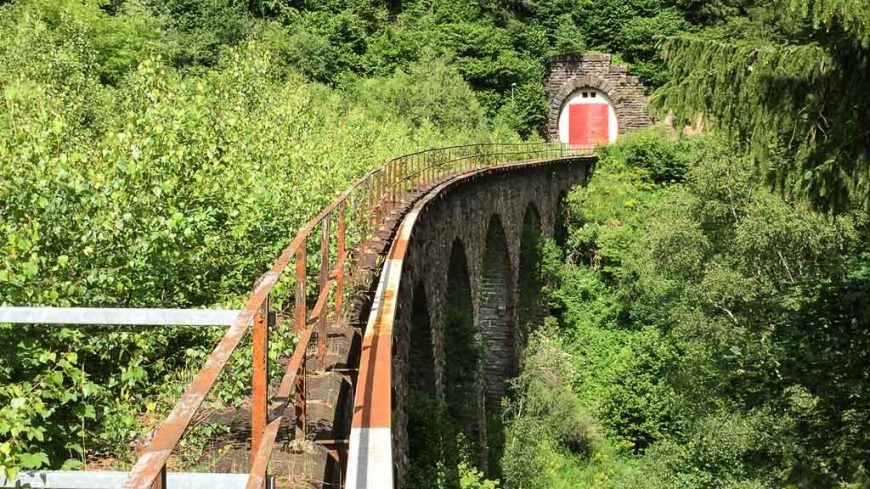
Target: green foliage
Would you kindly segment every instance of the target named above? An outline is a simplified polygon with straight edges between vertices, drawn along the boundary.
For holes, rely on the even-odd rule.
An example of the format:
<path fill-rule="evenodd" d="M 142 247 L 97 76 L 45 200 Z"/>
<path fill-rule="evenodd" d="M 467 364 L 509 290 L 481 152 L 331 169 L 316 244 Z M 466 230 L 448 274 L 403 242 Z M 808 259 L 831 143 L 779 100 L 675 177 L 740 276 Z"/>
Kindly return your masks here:
<path fill-rule="evenodd" d="M 545 246 L 543 270 L 548 276 L 552 309 L 558 318 L 557 349 L 546 356 L 555 365 L 568 361 L 574 401 L 591 415 L 590 423 L 603 437 L 584 458 L 566 458 L 542 413 L 515 425 L 514 438 L 534 447 L 523 452 L 510 443 L 502 463 L 507 487 L 557 487 L 558 483 L 592 487 L 863 487 L 866 483 L 870 405 L 866 401 L 867 337 L 868 251 L 870 220 L 865 212 L 855 211 L 832 217 L 767 191 L 752 162 L 723 137 L 667 138 L 661 133 L 649 132 L 604 149 L 588 186 L 575 188 L 569 196 L 569 237 L 564 255 Z M 549 476 L 549 467 L 558 467 L 560 476 Z"/>
<path fill-rule="evenodd" d="M 177 67 L 189 67 L 212 66 L 218 63 L 222 50 L 241 43 L 248 38 L 249 22 L 247 15 L 248 2 L 237 0 L 220 1 L 206 0 L 179 0 L 157 1 L 149 0 L 148 5 L 153 12 L 165 20 L 165 32 L 161 40 L 161 52 Z"/>
<path fill-rule="evenodd" d="M 756 162 L 774 185 L 786 195 L 806 197 L 819 209 L 845 212 L 855 205 L 866 209 L 870 203 L 870 150 L 865 136 L 870 126 L 866 109 L 870 100 L 864 87 L 868 84 L 870 36 L 870 6 L 865 2 L 796 0 L 771 2 L 751 2 L 754 6 L 748 19 L 696 35 L 671 37 L 664 45 L 664 55 L 673 76 L 655 95 L 657 105 L 673 112 L 678 122 L 693 122 L 699 114 L 705 115 L 713 125 L 727 129 Z"/>
<path fill-rule="evenodd" d="M 90 1 L 81 2 L 62 0 L 34 0 L 14 3 L 0 7 L 0 22 L 4 35 L 0 55 L 5 60 L 3 71 L 17 69 L 13 74 L 28 76 L 50 77 L 70 87 L 86 82 L 78 70 L 83 67 L 96 72 L 103 83 L 116 84 L 124 74 L 133 69 L 159 36 L 160 20 L 145 10 L 124 9 L 115 15 L 105 15 L 100 2 Z"/>
<path fill-rule="evenodd" d="M 383 120 L 393 116 L 397 111 L 412 122 L 415 127 L 430 125 L 445 129 L 472 129 L 478 127 L 483 129 L 486 123 L 483 111 L 472 90 L 459 74 L 457 69 L 447 64 L 443 59 L 433 58 L 425 58 L 408 66 L 408 73 L 400 69 L 388 77 L 374 77 L 358 81 L 349 91 L 349 95 L 357 99 L 367 108 L 374 119 Z"/>
<path fill-rule="evenodd" d="M 408 431 L 410 442 L 410 453 L 411 463 L 406 485 L 426 489 L 498 489 L 498 481 L 486 478 L 484 473 L 476 466 L 473 446 L 462 432 L 462 427 L 452 420 L 446 405 L 418 391 L 410 391 L 408 412 Z"/>
<path fill-rule="evenodd" d="M 679 11 L 673 8 L 663 8 L 650 17 L 644 16 L 633 17 L 621 27 L 616 40 L 620 48 L 620 53 L 627 59 L 633 61 L 633 71 L 645 79 L 654 86 L 658 86 L 668 81 L 668 74 L 658 56 L 657 44 L 666 36 L 670 36 L 691 30 L 691 26 Z"/>
<path fill-rule="evenodd" d="M 150 13 L 123 2 L 112 5 L 41 0 L 0 6 L 0 218 L 0 303 L 12 305 L 210 307 L 234 307 L 301 225 L 353 179 L 393 156 L 418 148 L 517 136 L 485 119 L 468 85 L 441 61 L 438 83 L 431 82 L 418 67 L 379 79 L 387 89 L 361 82 L 342 91 L 307 82 L 270 50 L 284 35 L 276 25 L 257 34 L 265 40 L 232 46 L 240 25 L 225 17 L 238 13 L 239 5 L 176 1 Z M 93 327 L 0 326 L 0 464 L 4 469 L 80 467 L 98 456 L 121 468 L 131 459 L 130 444 L 162 418 L 222 331 L 179 328 L 157 330 Z M 208 402 L 221 406 L 242 403 L 248 392 L 250 359 L 244 344 Z M 270 358 L 287 357 L 295 341 L 285 326 L 272 336 Z M 437 90 L 440 95 L 427 117 L 404 112 L 416 106 L 417 94 Z M 181 40 L 155 46 L 149 43 L 158 34 Z M 157 28 L 172 19 L 167 33 Z M 202 16 L 217 24 L 197 24 Z"/>
<path fill-rule="evenodd" d="M 544 329 L 533 334 L 524 356 L 523 372 L 514 380 L 513 388 L 516 398 L 514 408 L 516 417 L 529 416 L 536 418 L 549 417 L 544 420 L 554 440 L 572 453 L 583 455 L 589 453 L 597 437 L 595 429 L 570 389 L 571 382 L 575 376 L 569 356 L 562 352 L 552 339 L 548 338 Z"/>
<path fill-rule="evenodd" d="M 870 37 L 867 3 L 832 0 L 629 0 L 426 1 L 376 2 L 350 0 L 274 2 L 22 0 L 0 4 L 0 304 L 209 307 L 235 304 L 301 224 L 353 178 L 393 155 L 428 146 L 531 136 L 547 115 L 542 85 L 550 55 L 590 49 L 612 52 L 658 90 L 655 99 L 678 123 L 694 122 L 700 112 L 727 137 L 672 138 L 661 132 L 640 133 L 603 150 L 591 182 L 568 195 L 566 249 L 546 241 L 535 251 L 555 322 L 530 342 L 504 416 L 488 420 L 505 430 L 500 471 L 506 487 L 856 487 L 868 484 L 870 408 L 867 403 L 868 262 L 867 50 Z M 204 359 L 219 330 L 0 327 L 0 469 L 82 467 L 95 456 L 126 464 L 131 442 L 159 420 Z M 411 399 L 415 487 L 496 487 L 476 466 L 469 438 L 479 421 L 468 404 L 479 359 L 468 294 L 468 306 L 446 317 L 448 362 L 446 405 Z M 231 405 L 245 399 L 250 360 L 237 354 L 209 403 Z M 294 342 L 286 326 L 272 337 L 270 357 L 286 356 Z M 806 196 L 834 217 L 811 210 L 794 197 Z M 760 182 L 765 178 L 783 192 L 772 195 Z"/>
<path fill-rule="evenodd" d="M 513 381 L 513 397 L 506 408 L 506 442 L 501 464 L 504 475 L 505 487 L 552 487 L 556 484 L 570 482 L 549 464 L 553 458 L 564 458 L 567 465 L 576 464 L 589 455 L 599 440 L 596 427 L 572 390 L 572 381 L 577 375 L 570 356 L 564 351 L 552 332 L 545 328 L 533 334 L 524 355 L 522 373 Z"/>
<path fill-rule="evenodd" d="M 755 488 L 772 487 L 778 473 L 763 473 L 752 467 L 752 463 L 765 458 L 772 460 L 770 453 L 765 453 L 764 431 L 774 426 L 769 425 L 765 427 L 763 423 L 768 420 L 757 417 L 746 419 L 738 415 L 721 414 L 709 416 L 698 423 L 696 431 L 688 435 L 687 440 L 682 442 L 667 440 L 650 449 L 640 463 L 615 478 L 617 487 L 638 488 L 662 488 L 675 487 L 698 488 Z"/>

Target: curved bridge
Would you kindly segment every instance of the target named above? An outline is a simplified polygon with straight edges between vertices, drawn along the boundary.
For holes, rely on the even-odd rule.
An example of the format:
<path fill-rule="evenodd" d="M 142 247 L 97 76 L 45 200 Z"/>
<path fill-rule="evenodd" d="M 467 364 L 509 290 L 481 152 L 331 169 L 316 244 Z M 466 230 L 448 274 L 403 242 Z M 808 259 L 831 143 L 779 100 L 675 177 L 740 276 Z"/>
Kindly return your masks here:
<path fill-rule="evenodd" d="M 167 460 L 248 328 L 252 326 L 253 367 L 250 426 L 248 489 L 262 488 L 267 484 L 288 487 L 388 488 L 400 485 L 409 462 L 407 395 L 414 388 L 442 401 L 447 390 L 457 391 L 472 405 L 467 427 L 486 458 L 486 411 L 498 405 L 509 378 L 516 372 L 529 325 L 540 312 L 531 298 L 540 291 L 540 284 L 531 283 L 527 253 L 536 251 L 535 236 L 556 234 L 559 202 L 569 188 L 583 180 L 593 160 L 591 150 L 548 144 L 496 144 L 490 143 L 433 149 L 396 158 L 354 183 L 301 229 L 270 270 L 259 279 L 251 297 L 181 399 L 144 448 L 123 486 L 132 489 L 165 485 Z M 282 321 L 291 321 L 300 339 L 280 378 L 269 375 L 268 338 Z M 468 352 L 451 350 L 455 337 L 468 338 L 460 343 L 478 353 L 468 366 L 449 364 L 469 359 Z M 451 377 L 458 370 L 468 382 Z M 294 274 L 284 273 L 292 261 Z"/>
<path fill-rule="evenodd" d="M 301 229 L 267 273 L 261 276 L 241 310 L 211 310 L 47 308 L 0 308 L 1 322 L 73 324 L 132 324 L 144 326 L 223 325 L 228 329 L 165 420 L 140 445 L 137 460 L 129 473 L 52 473 L 32 476 L 66 481 L 88 479 L 90 486 L 102 486 L 96 479 L 124 478 L 123 488 L 165 488 L 169 482 L 244 485 L 250 489 L 269 487 L 337 487 L 383 489 L 401 485 L 409 460 L 408 415 L 409 395 L 416 390 L 435 402 L 460 398 L 467 414 L 463 427 L 485 456 L 488 439 L 486 417 L 500 401 L 508 380 L 516 371 L 529 327 L 542 312 L 534 297 L 541 288 L 531 270 L 538 236 L 557 234 L 557 211 L 561 197 L 572 185 L 582 182 L 593 159 L 590 149 L 570 149 L 561 145 L 488 143 L 433 149 L 396 158 L 353 183 Z M 189 429 L 206 421 L 197 412 L 251 329 L 251 395 L 241 412 L 246 420 L 214 466 L 217 472 L 248 472 L 239 475 L 167 473 L 167 465 L 179 455 L 179 442 Z M 298 340 L 290 359 L 269 361 L 269 337 L 290 331 Z"/>
<path fill-rule="evenodd" d="M 384 263 L 363 339 L 351 434 L 347 484 L 349 488 L 389 488 L 402 479 L 409 460 L 407 397 L 412 388 L 442 402 L 449 387 L 453 398 L 464 398 L 474 413 L 468 423 L 477 445 L 485 451 L 487 444 L 486 422 L 487 411 L 494 412 L 506 390 L 506 381 L 516 373 L 529 326 L 543 313 L 535 299 L 540 290 L 533 264 L 539 234 L 552 236 L 557 226 L 558 203 L 571 186 L 584 180 L 590 160 L 573 157 L 505 165 L 471 171 L 448 179 L 425 194 L 403 219 Z M 468 351 L 462 351 L 468 341 L 479 344 L 480 358 L 469 364 Z M 462 368 L 447 368 L 454 361 Z M 462 342 L 446 340 L 450 338 L 463 338 Z"/>

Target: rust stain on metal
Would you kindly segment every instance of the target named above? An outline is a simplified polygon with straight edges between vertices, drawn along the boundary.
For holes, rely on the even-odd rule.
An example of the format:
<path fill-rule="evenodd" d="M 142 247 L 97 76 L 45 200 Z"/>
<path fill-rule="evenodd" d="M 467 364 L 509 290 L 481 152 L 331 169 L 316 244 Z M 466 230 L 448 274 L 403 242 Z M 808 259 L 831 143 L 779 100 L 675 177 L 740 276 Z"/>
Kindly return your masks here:
<path fill-rule="evenodd" d="M 285 402 L 289 400 L 290 393 L 296 377 L 304 361 L 305 354 L 312 335 L 312 330 L 306 329 L 301 335 L 288 364 L 286 370 L 279 387 L 276 397 L 277 400 Z"/>
<path fill-rule="evenodd" d="M 576 157 L 578 153 L 561 148 L 532 143 L 483 143 L 427 150 L 398 157 L 354 182 L 301 228 L 270 269 L 257 282 L 254 291 L 164 422 L 155 430 L 153 438 L 137 460 L 124 483 L 123 488 L 144 489 L 165 483 L 166 462 L 198 409 L 247 331 L 255 315 L 252 433 L 253 466 L 248 488 L 262 487 L 280 416 L 267 424 L 268 388 L 268 369 L 267 344 L 269 321 L 268 298 L 279 277 L 295 258 L 295 329 L 304 331 L 290 361 L 278 391 L 278 402 L 269 407 L 268 411 L 287 406 L 291 390 L 296 387 L 296 415 L 304 421 L 305 411 L 304 388 L 305 350 L 313 332 L 305 327 L 309 322 L 306 295 L 307 262 L 306 241 L 319 224 L 322 230 L 320 290 L 311 318 L 319 323 L 319 358 L 323 356 L 329 293 L 334 283 L 337 288 L 334 304 L 336 317 L 341 317 L 345 271 L 353 275 L 353 266 L 363 266 L 358 260 L 345 270 L 348 249 L 357 249 L 356 258 L 363 257 L 385 215 L 415 187 L 423 187 L 440 182 L 405 218 L 388 254 L 390 271 L 383 284 L 363 339 L 354 412 L 354 426 L 390 426 L 391 338 L 401 266 L 419 209 L 450 184 L 459 179 L 472 177 L 484 169 L 508 167 L 499 163 L 510 158 L 526 160 L 512 165 L 530 164 Z M 355 230 L 357 241 L 347 244 L 345 211 L 348 199 L 360 212 Z M 337 262 L 334 269 L 329 268 L 330 215 L 338 210 L 337 237 Z M 531 155 L 546 155 L 536 160 Z"/>
<path fill-rule="evenodd" d="M 310 316 L 307 321 L 310 324 L 323 319 L 326 315 L 324 311 L 329 297 L 329 294 L 335 284 L 335 279 L 328 279 L 324 288 L 322 288 L 315 305 L 310 314 Z"/>
<path fill-rule="evenodd" d="M 265 427 L 263 434 L 263 442 L 257 446 L 256 451 L 252 450 L 252 467 L 246 485 L 246 489 L 265 489 L 266 475 L 273 448 L 275 444 L 274 441 L 281 423 L 282 417 L 278 416 Z"/>
<path fill-rule="evenodd" d="M 267 412 L 268 366 L 268 331 L 269 301 L 267 296 L 254 318 L 252 343 L 253 349 L 252 359 L 253 367 L 251 403 L 251 427 L 252 431 L 251 452 L 252 458 L 260 443 L 267 419 Z"/>

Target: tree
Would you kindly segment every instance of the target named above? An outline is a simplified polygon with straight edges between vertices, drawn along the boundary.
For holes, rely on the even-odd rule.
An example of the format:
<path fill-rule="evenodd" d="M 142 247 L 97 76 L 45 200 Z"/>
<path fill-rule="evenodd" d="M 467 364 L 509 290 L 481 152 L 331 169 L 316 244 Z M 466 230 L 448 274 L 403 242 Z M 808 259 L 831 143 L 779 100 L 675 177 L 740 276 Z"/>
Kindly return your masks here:
<path fill-rule="evenodd" d="M 655 95 L 655 104 L 662 109 L 672 111 L 680 123 L 691 123 L 699 113 L 705 114 L 713 125 L 726 129 L 754 158 L 771 183 L 785 194 L 808 198 L 817 208 L 839 212 L 854 205 L 870 207 L 870 92 L 866 88 L 870 80 L 870 3 L 834 0 L 781 0 L 773 3 L 756 2 L 749 18 L 697 34 L 671 37 L 663 45 L 663 52 L 673 76 Z"/>

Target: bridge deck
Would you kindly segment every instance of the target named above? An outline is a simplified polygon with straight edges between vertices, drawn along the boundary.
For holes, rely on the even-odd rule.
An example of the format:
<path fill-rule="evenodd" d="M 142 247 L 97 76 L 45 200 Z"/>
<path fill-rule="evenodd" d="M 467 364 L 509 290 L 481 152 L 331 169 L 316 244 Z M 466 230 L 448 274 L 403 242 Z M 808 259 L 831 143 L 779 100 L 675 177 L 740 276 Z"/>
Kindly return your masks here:
<path fill-rule="evenodd" d="M 354 410 L 354 389 L 366 391 L 367 387 L 357 386 L 357 364 L 363 356 L 361 334 L 374 298 L 378 271 L 405 213 L 434 187 L 454 177 L 507 166 L 571 159 L 578 151 L 549 143 L 481 143 L 425 150 L 396 158 L 358 179 L 302 227 L 267 272 L 256 281 L 253 291 L 164 421 L 147 437 L 122 487 L 130 489 L 165 489 L 168 464 L 175 464 L 183 449 L 178 446 L 187 431 L 196 424 L 230 422 L 236 426 L 231 434 L 212 441 L 211 470 L 248 471 L 247 489 L 261 489 L 269 474 L 275 476 L 279 487 L 343 487 L 349 449 L 350 417 Z M 252 394 L 245 409 L 202 414 L 201 406 L 251 329 Z M 290 321 L 301 337 L 290 359 L 280 365 L 285 370 L 279 384 L 269 386 L 269 333 L 282 320 Z M 187 313 L 186 325 L 229 320 L 200 317 L 213 312 Z M 33 313 L 28 321 L 38 323 L 51 319 Z M 77 312 L 69 307 L 59 314 L 69 319 Z M 309 250 L 320 248 L 316 258 L 308 260 Z M 389 407 L 389 388 L 386 384 L 383 397 Z M 123 324 L 142 324 L 138 316 Z M 393 473 L 388 464 L 378 471 Z M 318 290 L 312 304 L 311 290 Z M 309 270 L 309 260 L 318 268 Z"/>
<path fill-rule="evenodd" d="M 325 366 L 320 369 L 312 351 L 305 370 L 306 432 L 303 437 L 293 429 L 300 423 L 291 404 L 284 411 L 276 443 L 276 450 L 272 455 L 269 473 L 274 477 L 274 488 L 299 489 L 343 487 L 353 404 L 353 392 L 350 386 L 355 385 L 358 368 L 359 352 L 363 323 L 351 324 L 337 324 L 332 322 L 329 327 Z M 211 440 L 205 452 L 204 458 L 213 458 L 214 472 L 247 472 L 251 469 L 250 431 L 251 410 L 250 409 L 217 411 L 206 418 L 205 424 L 233 424 L 232 432 Z M 408 193 L 402 201 L 396 202 L 391 212 L 386 216 L 369 247 L 369 251 L 362 259 L 363 269 L 368 275 L 363 281 L 370 283 L 369 290 L 357 297 L 356 311 L 351 312 L 350 317 L 365 316 L 362 312 L 371 300 L 377 281 L 378 266 L 388 251 L 393 238 L 405 214 L 418 200 L 442 181 L 426 184 Z M 287 359 L 280 366 L 286 368 Z"/>

